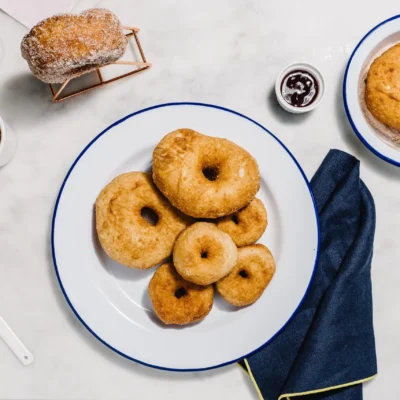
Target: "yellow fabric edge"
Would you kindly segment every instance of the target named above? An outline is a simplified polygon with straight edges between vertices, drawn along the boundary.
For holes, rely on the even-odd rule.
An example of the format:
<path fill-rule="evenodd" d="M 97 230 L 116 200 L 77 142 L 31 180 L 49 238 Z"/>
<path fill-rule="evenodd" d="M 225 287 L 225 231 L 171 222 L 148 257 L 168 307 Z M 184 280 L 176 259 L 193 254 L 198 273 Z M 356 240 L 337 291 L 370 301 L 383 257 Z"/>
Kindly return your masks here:
<path fill-rule="evenodd" d="M 245 360 L 244 358 L 244 362 L 247 368 L 247 372 L 251 379 L 255 388 L 260 399 L 260 400 L 264 400 L 264 399 L 261 392 L 253 375 L 249 364 L 246 358 Z"/>
<path fill-rule="evenodd" d="M 280 400 L 285 399 L 290 400 L 289 396 L 291 397 L 295 397 L 314 394 L 321 393 L 333 390 L 352 386 L 358 384 L 364 383 L 373 379 L 378 375 L 376 373 L 375 375 L 360 380 L 347 383 L 335 386 L 319 389 L 304 392 L 294 393 L 290 393 L 279 396 L 278 400 Z"/>
<path fill-rule="evenodd" d="M 321 393 L 333 390 L 352 386 L 358 384 L 364 383 L 369 381 L 375 378 L 377 374 L 360 380 L 347 383 L 341 385 L 333 386 L 325 388 L 313 390 L 305 392 L 293 393 L 284 394 L 279 396 L 278 400 L 287 399 L 285 400 L 290 400 L 290 397 L 295 397 L 314 394 Z M 253 375 L 249 364 L 247 359 L 243 359 L 247 369 L 247 373 L 252 381 L 254 385 L 260 400 L 264 400 L 263 396 Z M 244 368 L 240 364 L 239 365 L 243 370 Z"/>

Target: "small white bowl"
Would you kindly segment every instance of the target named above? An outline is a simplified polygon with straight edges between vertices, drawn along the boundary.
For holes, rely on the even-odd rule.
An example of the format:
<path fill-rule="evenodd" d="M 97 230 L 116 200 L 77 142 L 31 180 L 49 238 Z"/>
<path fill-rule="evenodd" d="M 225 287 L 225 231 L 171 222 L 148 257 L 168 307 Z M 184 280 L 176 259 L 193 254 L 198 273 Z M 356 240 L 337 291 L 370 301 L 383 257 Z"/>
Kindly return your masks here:
<path fill-rule="evenodd" d="M 314 109 L 319 105 L 323 98 L 325 93 L 325 81 L 322 74 L 318 69 L 311 65 L 306 63 L 295 63 L 287 66 L 282 70 L 277 79 L 275 85 L 275 90 L 278 101 L 282 108 L 289 112 L 297 114 L 304 113 L 310 111 Z M 306 71 L 314 76 L 317 81 L 318 85 L 318 92 L 317 97 L 310 105 L 303 107 L 295 107 L 286 102 L 282 95 L 281 90 L 281 85 L 284 78 L 290 73 L 298 70 Z"/>
<path fill-rule="evenodd" d="M 14 155 L 16 150 L 17 143 L 15 134 L 9 126 L 5 123 L 0 116 L 0 130 L 1 134 L 0 143 L 0 167 L 8 164 Z"/>

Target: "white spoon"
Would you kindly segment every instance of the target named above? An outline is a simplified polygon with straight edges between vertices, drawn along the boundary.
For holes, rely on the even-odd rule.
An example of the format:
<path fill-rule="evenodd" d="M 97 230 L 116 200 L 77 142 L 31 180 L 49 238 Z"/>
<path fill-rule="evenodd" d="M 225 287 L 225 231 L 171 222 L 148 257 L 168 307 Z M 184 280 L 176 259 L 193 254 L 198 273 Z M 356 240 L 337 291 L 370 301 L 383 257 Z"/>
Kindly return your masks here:
<path fill-rule="evenodd" d="M 34 358 L 30 351 L 29 351 L 7 323 L 6 323 L 4 319 L 0 316 L 0 336 L 21 362 L 24 365 L 28 365 L 32 363 Z"/>

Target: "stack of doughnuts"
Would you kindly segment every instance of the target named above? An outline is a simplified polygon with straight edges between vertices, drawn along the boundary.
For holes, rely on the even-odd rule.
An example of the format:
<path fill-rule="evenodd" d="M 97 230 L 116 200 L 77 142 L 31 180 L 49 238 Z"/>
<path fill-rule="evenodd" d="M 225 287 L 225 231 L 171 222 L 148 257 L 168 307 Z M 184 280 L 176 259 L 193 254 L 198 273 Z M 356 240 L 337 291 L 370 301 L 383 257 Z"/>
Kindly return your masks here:
<path fill-rule="evenodd" d="M 131 172 L 118 176 L 102 190 L 96 201 L 96 227 L 101 245 L 110 258 L 128 267 L 147 269 L 162 263 L 151 279 L 148 289 L 155 313 L 164 323 L 183 325 L 203 319 L 210 311 L 213 305 L 214 289 L 228 302 L 236 306 L 247 306 L 259 299 L 275 273 L 275 261 L 269 249 L 263 245 L 254 243 L 263 235 L 268 223 L 267 213 L 262 201 L 255 197 L 260 187 L 259 169 L 255 159 L 244 149 L 228 140 L 207 136 L 190 129 L 179 129 L 166 135 L 154 149 L 152 175 L 141 172 Z"/>

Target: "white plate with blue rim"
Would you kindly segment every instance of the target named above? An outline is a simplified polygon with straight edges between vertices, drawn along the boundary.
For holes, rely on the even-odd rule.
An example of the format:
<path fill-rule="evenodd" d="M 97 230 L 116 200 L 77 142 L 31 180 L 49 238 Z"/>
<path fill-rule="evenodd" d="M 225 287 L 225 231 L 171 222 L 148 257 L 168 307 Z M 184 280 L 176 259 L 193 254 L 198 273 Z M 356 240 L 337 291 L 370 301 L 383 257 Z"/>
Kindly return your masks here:
<path fill-rule="evenodd" d="M 366 147 L 376 155 L 382 159 L 396 166 L 400 166 L 400 146 L 395 146 L 389 135 L 393 135 L 393 133 L 382 134 L 382 129 L 389 131 L 388 127 L 380 126 L 377 127 L 377 121 L 371 122 L 371 117 L 373 119 L 363 103 L 363 95 L 365 84 L 366 75 L 373 60 L 389 48 L 400 42 L 400 15 L 396 15 L 380 23 L 370 30 L 358 43 L 349 60 L 345 73 L 343 87 L 343 94 L 345 109 L 350 123 L 357 136 Z"/>
<path fill-rule="evenodd" d="M 270 132 L 252 119 L 231 110 L 207 104 L 193 103 L 174 103 L 158 105 L 136 112 L 118 121 L 99 134 L 81 153 L 72 165 L 61 187 L 54 211 L 52 229 L 52 245 L 55 270 L 64 296 L 77 317 L 98 340 L 122 356 L 149 366 L 167 370 L 186 371 L 210 369 L 233 363 L 260 349 L 271 341 L 284 327 L 293 316 L 307 293 L 318 259 L 319 239 L 318 216 L 309 184 L 300 166 L 288 149 Z M 269 217 L 269 225 L 259 242 L 269 247 L 275 257 L 277 265 L 276 274 L 260 299 L 250 307 L 235 308 L 216 295 L 211 313 L 200 322 L 182 327 L 164 325 L 154 314 L 147 289 L 155 268 L 143 271 L 125 267 L 109 259 L 100 246 L 94 226 L 94 203 L 101 189 L 119 174 L 130 171 L 147 171 L 151 169 L 152 151 L 165 134 L 182 127 L 191 128 L 205 134 L 229 139 L 249 151 L 258 160 L 261 176 L 261 188 L 257 196 L 265 203 Z"/>

